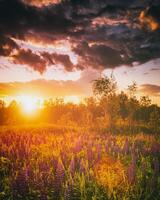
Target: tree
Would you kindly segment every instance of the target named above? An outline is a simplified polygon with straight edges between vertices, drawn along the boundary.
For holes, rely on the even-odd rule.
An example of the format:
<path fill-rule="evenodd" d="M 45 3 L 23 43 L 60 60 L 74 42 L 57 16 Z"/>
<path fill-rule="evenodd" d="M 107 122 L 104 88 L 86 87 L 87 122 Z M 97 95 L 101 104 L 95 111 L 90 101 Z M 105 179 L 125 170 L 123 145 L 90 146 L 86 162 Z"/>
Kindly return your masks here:
<path fill-rule="evenodd" d="M 106 76 L 98 78 L 97 80 L 94 80 L 93 85 L 93 93 L 98 97 L 99 101 L 100 104 L 103 110 L 104 114 L 104 119 L 107 121 L 110 128 L 110 131 L 113 132 L 114 130 L 118 111 L 117 95 L 116 94 L 117 84 L 113 76 L 113 74 L 112 73 L 110 77 L 108 77 Z"/>
<path fill-rule="evenodd" d="M 12 125 L 12 123 L 15 124 L 18 122 L 19 122 L 20 118 L 20 109 L 18 103 L 14 100 L 12 101 L 11 102 L 8 107 L 7 119 L 9 124 L 11 123 Z"/>
<path fill-rule="evenodd" d="M 97 96 L 101 98 L 102 97 L 107 97 L 111 96 L 115 94 L 117 88 L 117 84 L 112 74 L 111 77 L 106 77 L 108 76 L 101 77 L 93 81 L 93 93 Z"/>
<path fill-rule="evenodd" d="M 2 100 L 0 100 L 0 125 L 5 123 L 5 102 Z"/>
<path fill-rule="evenodd" d="M 150 125 L 152 129 L 154 132 L 155 133 L 159 133 L 160 131 L 160 107 L 156 106 L 158 105 L 153 105 L 149 107 L 151 108 L 150 118 Z"/>
<path fill-rule="evenodd" d="M 140 99 L 140 105 L 143 107 L 147 107 L 151 105 L 151 101 L 148 96 L 142 96 Z"/>
<path fill-rule="evenodd" d="M 137 84 L 138 83 L 134 82 L 130 85 L 129 84 L 127 89 L 129 93 L 130 98 L 135 98 L 135 94 L 137 90 Z"/>
<path fill-rule="evenodd" d="M 124 122 L 125 120 L 128 116 L 129 112 L 128 107 L 128 96 L 122 91 L 119 95 L 119 112 L 120 116 L 123 120 Z"/>
<path fill-rule="evenodd" d="M 128 118 L 129 122 L 129 126 L 131 133 L 133 130 L 133 128 L 135 125 L 134 121 L 135 117 L 135 112 L 137 111 L 139 104 L 138 100 L 136 98 L 137 85 L 136 82 L 133 82 L 132 84 L 128 86 L 129 98 L 128 106 L 129 114 Z"/>

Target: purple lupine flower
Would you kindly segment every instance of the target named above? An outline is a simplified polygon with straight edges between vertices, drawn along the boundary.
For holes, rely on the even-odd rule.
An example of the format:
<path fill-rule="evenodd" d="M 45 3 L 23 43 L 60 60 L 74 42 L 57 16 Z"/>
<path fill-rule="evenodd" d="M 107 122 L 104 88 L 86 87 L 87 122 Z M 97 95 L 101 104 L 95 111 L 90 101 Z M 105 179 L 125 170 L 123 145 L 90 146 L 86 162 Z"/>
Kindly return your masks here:
<path fill-rule="evenodd" d="M 155 143 L 152 144 L 151 149 L 151 153 L 155 156 L 159 154 L 160 152 L 160 144 L 159 144 L 155 142 Z"/>
<path fill-rule="evenodd" d="M 137 157 L 135 152 L 133 150 L 132 155 L 132 164 L 133 162 L 136 166 Z"/>
<path fill-rule="evenodd" d="M 70 170 L 70 172 L 73 178 L 74 175 L 75 169 L 75 161 L 74 157 L 72 157 L 69 168 Z"/>
<path fill-rule="evenodd" d="M 70 200 L 72 195 L 73 186 L 72 182 L 70 183 L 68 183 L 65 190 L 64 195 L 64 200 Z"/>
<path fill-rule="evenodd" d="M 107 142 L 105 145 L 105 150 L 108 154 L 109 148 L 109 146 Z"/>
<path fill-rule="evenodd" d="M 160 169 L 159 162 L 157 158 L 155 158 L 153 162 L 153 174 L 150 180 L 150 187 L 151 191 L 156 191 L 157 189 L 158 184 L 159 170 Z"/>
<path fill-rule="evenodd" d="M 86 169 L 84 164 L 84 160 L 82 159 L 80 162 L 80 172 L 85 174 L 86 173 Z"/>
<path fill-rule="evenodd" d="M 77 153 L 81 151 L 82 147 L 82 143 L 80 139 L 76 142 L 76 144 L 73 151 L 75 152 L 73 153 Z"/>
<path fill-rule="evenodd" d="M 97 152 L 97 160 L 98 162 L 101 158 L 102 150 L 100 145 L 98 144 L 96 148 Z"/>
<path fill-rule="evenodd" d="M 58 163 L 57 157 L 53 156 L 52 157 L 51 162 L 55 169 L 57 167 Z"/>
<path fill-rule="evenodd" d="M 62 186 L 65 176 L 64 166 L 63 166 L 61 161 L 59 160 L 57 165 L 55 173 L 54 186 L 54 192 L 56 197 L 59 198 L 60 193 L 62 188 Z"/>
<path fill-rule="evenodd" d="M 23 169 L 21 172 L 20 170 L 16 178 L 13 180 L 12 185 L 12 191 L 14 199 L 16 199 L 19 194 L 21 197 L 26 196 L 26 195 L 29 191 L 28 183 L 25 171 Z"/>
<path fill-rule="evenodd" d="M 116 144 L 112 146 L 112 152 L 113 154 L 118 155 L 120 152 L 120 147 Z"/>
<path fill-rule="evenodd" d="M 29 176 L 31 178 L 33 175 L 32 169 L 30 165 L 27 165 L 24 170 L 25 175 L 28 180 Z"/>
<path fill-rule="evenodd" d="M 68 162 L 67 157 L 67 152 L 61 151 L 60 154 L 63 165 L 66 166 L 67 164 L 67 160 Z"/>
<path fill-rule="evenodd" d="M 58 162 L 55 174 L 56 178 L 57 178 L 62 182 L 64 178 L 65 174 L 64 172 L 64 168 L 61 161 L 58 161 Z"/>
<path fill-rule="evenodd" d="M 128 168 L 128 179 L 131 184 L 135 183 L 136 179 L 136 158 L 135 154 L 132 154 L 132 160 Z"/>
<path fill-rule="evenodd" d="M 50 167 L 45 161 L 41 161 L 39 164 L 39 168 L 41 172 L 46 173 L 48 173 L 50 169 Z"/>
<path fill-rule="evenodd" d="M 153 164 L 154 169 L 154 173 L 157 177 L 158 175 L 159 177 L 160 165 L 158 158 L 155 158 Z"/>
<path fill-rule="evenodd" d="M 88 162 L 91 166 L 92 165 L 93 159 L 93 153 L 91 149 L 87 149 L 87 156 Z"/>
<path fill-rule="evenodd" d="M 146 174 L 147 172 L 147 166 L 145 160 L 143 160 L 141 164 L 141 171 L 143 180 L 143 184 L 146 188 L 147 180 Z"/>
<path fill-rule="evenodd" d="M 160 167 L 158 158 L 155 158 L 153 161 L 153 174 L 150 181 L 150 186 L 152 191 L 155 191 L 157 189 L 158 183 L 159 171 Z"/>
<path fill-rule="evenodd" d="M 142 173 L 145 175 L 147 169 L 146 162 L 144 161 L 142 161 L 141 168 Z"/>
<path fill-rule="evenodd" d="M 41 191 L 39 200 L 47 200 L 47 198 L 48 200 L 47 195 L 45 191 Z"/>
<path fill-rule="evenodd" d="M 129 153 L 129 140 L 127 138 L 125 141 L 125 144 L 124 144 L 122 152 L 126 155 Z"/>
<path fill-rule="evenodd" d="M 134 183 L 135 181 L 136 172 L 135 169 L 135 165 L 132 163 L 131 163 L 128 168 L 128 179 L 130 183 Z"/>

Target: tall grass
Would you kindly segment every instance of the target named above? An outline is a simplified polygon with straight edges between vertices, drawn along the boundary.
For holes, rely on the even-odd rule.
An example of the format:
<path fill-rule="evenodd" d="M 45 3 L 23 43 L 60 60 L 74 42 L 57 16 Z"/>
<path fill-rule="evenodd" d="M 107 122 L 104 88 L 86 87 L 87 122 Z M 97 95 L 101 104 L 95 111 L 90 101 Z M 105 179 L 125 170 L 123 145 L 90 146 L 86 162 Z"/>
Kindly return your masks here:
<path fill-rule="evenodd" d="M 102 135 L 86 131 L 70 130 L 60 130 L 50 126 L 45 128 L 37 127 L 6 129 L 0 130 L 0 199 L 3 200 L 80 200 L 121 200 L 144 199 L 153 200 L 151 199 L 160 200 L 160 141 L 153 136 L 140 134 L 135 136 L 129 136 L 123 135 L 115 136 L 106 133 Z"/>

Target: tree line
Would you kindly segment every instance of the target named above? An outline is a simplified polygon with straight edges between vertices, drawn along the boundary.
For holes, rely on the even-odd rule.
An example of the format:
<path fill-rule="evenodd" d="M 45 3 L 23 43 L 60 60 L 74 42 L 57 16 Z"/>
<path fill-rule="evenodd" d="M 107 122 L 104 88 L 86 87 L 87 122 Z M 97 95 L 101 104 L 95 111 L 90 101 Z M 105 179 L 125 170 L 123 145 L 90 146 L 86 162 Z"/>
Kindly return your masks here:
<path fill-rule="evenodd" d="M 20 105 L 14 100 L 7 107 L 3 100 L 0 100 L 0 125 L 5 125 L 31 123 L 52 123 L 65 126 L 82 126 L 87 127 L 91 129 L 103 132 L 122 133 L 133 133 L 137 132 L 154 133 L 160 133 L 160 108 L 157 104 L 152 104 L 148 96 L 142 96 L 139 100 L 136 95 L 137 86 L 135 82 L 128 86 L 128 91 L 126 92 L 122 91 L 118 92 L 117 83 L 112 74 L 110 77 L 105 76 L 94 80 L 92 84 L 93 88 L 93 96 L 85 99 L 84 101 L 79 104 L 69 103 L 64 103 L 64 100 L 61 98 L 54 99 L 56 100 L 51 99 L 44 101 L 42 108 L 38 110 L 34 115 L 25 115 L 21 111 Z"/>

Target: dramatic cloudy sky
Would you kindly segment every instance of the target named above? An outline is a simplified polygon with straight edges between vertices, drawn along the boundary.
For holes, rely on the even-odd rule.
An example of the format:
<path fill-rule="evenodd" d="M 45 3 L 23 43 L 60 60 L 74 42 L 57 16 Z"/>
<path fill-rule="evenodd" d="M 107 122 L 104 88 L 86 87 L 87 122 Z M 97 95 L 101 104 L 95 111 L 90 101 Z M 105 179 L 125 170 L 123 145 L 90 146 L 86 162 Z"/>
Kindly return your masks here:
<path fill-rule="evenodd" d="M 109 75 L 113 72 L 120 88 L 124 90 L 132 81 L 136 81 L 139 87 L 141 94 L 148 94 L 153 100 L 158 102 L 160 97 L 160 0 L 154 0 L 79 0 L 0 0 L 0 97 L 11 97 L 23 94 L 30 94 L 43 97 L 66 96 L 73 95 L 83 97 L 91 94 L 91 88 L 92 80 L 103 74 Z"/>

